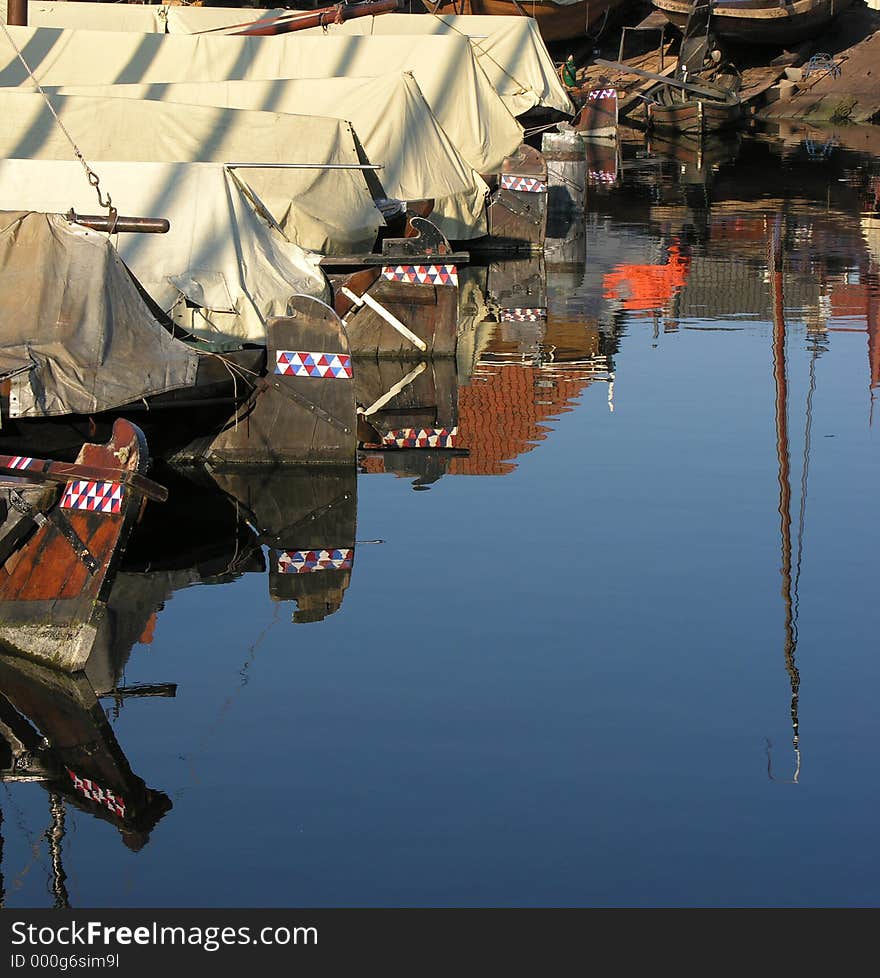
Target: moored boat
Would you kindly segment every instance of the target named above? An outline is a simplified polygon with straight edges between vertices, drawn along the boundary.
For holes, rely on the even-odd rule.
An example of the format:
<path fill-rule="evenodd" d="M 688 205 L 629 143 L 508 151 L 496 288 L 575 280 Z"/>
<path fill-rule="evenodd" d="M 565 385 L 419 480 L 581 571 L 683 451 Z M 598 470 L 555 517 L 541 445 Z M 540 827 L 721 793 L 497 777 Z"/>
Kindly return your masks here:
<path fill-rule="evenodd" d="M 721 66 L 710 72 L 687 75 L 686 65 L 678 65 L 675 77 L 666 77 L 662 74 L 636 68 L 622 63 L 596 59 L 596 64 L 657 83 L 641 97 L 645 107 L 645 124 L 648 129 L 660 129 L 674 132 L 700 134 L 732 128 L 746 117 L 747 106 L 738 93 L 742 78 L 736 69 L 728 65 Z"/>
<path fill-rule="evenodd" d="M 148 498 L 164 501 L 168 491 L 143 475 L 149 464 L 146 441 L 140 429 L 123 419 L 117 419 L 108 444 L 84 444 L 73 464 L 22 456 L 0 456 L 0 560 L 0 645 L 42 664 L 71 673 L 84 669 L 93 648 L 115 571 L 124 548 Z"/>
<path fill-rule="evenodd" d="M 648 129 L 700 135 L 734 127 L 745 118 L 745 106 L 736 94 L 732 93 L 725 98 L 711 98 L 672 88 L 668 85 L 660 87 L 646 103 L 646 122 Z"/>
<path fill-rule="evenodd" d="M 629 0 L 556 0 L 527 0 L 521 3 L 515 0 L 424 0 L 425 7 L 430 13 L 439 14 L 489 15 L 512 16 L 518 15 L 533 17 L 537 22 L 541 34 L 546 42 L 555 42 L 583 38 L 589 33 L 605 25 L 628 4 Z"/>
<path fill-rule="evenodd" d="M 787 46 L 815 37 L 822 33 L 835 17 L 851 5 L 852 0 L 795 0 L 791 2 L 776 0 L 719 0 L 711 5 L 709 30 L 716 38 L 730 43 Z M 690 0 L 651 0 L 673 25 L 684 30 L 694 5 Z"/>
<path fill-rule="evenodd" d="M 109 239 L 83 225 L 77 215 L 0 211 L 0 282 L 5 300 L 0 307 L 3 340 L 0 344 L 0 450 L 12 455 L 49 454 L 69 460 L 85 440 L 109 436 L 118 418 L 136 416 L 156 455 L 197 460 L 352 463 L 355 457 L 355 408 L 351 382 L 350 353 L 342 322 L 327 303 L 309 295 L 293 294 L 287 302 L 285 315 L 266 316 L 262 343 L 208 344 L 165 316 L 122 260 Z"/>

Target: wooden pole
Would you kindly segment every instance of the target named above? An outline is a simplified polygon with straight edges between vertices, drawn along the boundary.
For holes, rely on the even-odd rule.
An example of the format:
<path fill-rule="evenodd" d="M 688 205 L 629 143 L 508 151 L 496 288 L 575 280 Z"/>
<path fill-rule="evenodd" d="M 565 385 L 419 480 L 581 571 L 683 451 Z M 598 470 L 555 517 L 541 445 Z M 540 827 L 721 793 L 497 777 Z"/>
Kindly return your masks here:
<path fill-rule="evenodd" d="M 7 24 L 11 26 L 28 26 L 28 0 L 8 0 L 7 5 Z"/>
<path fill-rule="evenodd" d="M 282 15 L 272 20 L 251 22 L 199 33 L 227 33 L 235 35 L 256 36 L 269 36 L 293 32 L 317 26 L 327 26 L 360 17 L 378 15 L 383 13 L 399 11 L 400 7 L 398 0 L 372 0 L 372 2 L 353 4 L 340 3 L 334 6 L 322 7 L 310 12 L 295 11 L 290 15 Z"/>

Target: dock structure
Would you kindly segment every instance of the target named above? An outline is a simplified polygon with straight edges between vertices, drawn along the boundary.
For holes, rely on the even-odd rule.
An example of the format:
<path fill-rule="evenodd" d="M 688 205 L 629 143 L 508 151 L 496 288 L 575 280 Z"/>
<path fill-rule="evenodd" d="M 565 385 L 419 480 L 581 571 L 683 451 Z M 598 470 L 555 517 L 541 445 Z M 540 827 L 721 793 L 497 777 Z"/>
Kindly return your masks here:
<path fill-rule="evenodd" d="M 880 117 L 880 84 L 874 70 L 880 56 L 880 8 L 875 4 L 853 4 L 842 11 L 821 35 L 785 46 L 740 45 L 734 48 L 722 42 L 717 45 L 716 58 L 734 63 L 742 79 L 738 95 L 747 108 L 747 117 L 762 120 L 802 120 L 817 123 L 871 123 Z M 662 84 L 673 84 L 679 67 L 681 32 L 665 20 L 658 9 L 638 22 L 621 27 L 605 44 L 578 68 L 576 85 L 569 89 L 576 103 L 591 91 L 603 87 L 616 90 L 620 119 L 641 117 L 643 105 Z M 687 81 L 697 81 L 692 73 Z"/>
<path fill-rule="evenodd" d="M 856 6 L 842 13 L 829 30 L 798 63 L 787 69 L 783 81 L 769 93 L 771 97 L 757 112 L 758 117 L 765 120 L 796 119 L 818 123 L 870 123 L 880 118 L 880 81 L 876 69 L 880 56 L 880 10 Z"/>

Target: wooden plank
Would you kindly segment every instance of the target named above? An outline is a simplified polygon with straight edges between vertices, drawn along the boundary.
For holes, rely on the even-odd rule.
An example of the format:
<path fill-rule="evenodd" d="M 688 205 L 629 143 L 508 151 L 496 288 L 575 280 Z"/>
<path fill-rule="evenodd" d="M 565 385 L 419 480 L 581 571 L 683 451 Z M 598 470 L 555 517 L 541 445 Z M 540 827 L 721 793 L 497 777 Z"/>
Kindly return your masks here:
<path fill-rule="evenodd" d="M 728 94 L 716 89 L 710 89 L 690 83 L 682 82 L 665 76 L 661 74 L 638 69 L 619 62 L 614 62 L 596 58 L 595 63 L 608 68 L 620 71 L 625 74 L 630 74 L 687 91 L 698 95 L 721 100 L 726 100 Z"/>
<path fill-rule="evenodd" d="M 393 266 L 399 264 L 435 264 L 439 262 L 450 264 L 468 264 L 470 256 L 468 252 L 453 252 L 445 255 L 432 254 L 399 256 L 379 255 L 373 253 L 356 255 L 332 255 L 324 256 L 319 260 L 319 265 L 324 268 L 348 268 Z"/>
<path fill-rule="evenodd" d="M 143 495 L 153 500 L 162 502 L 167 501 L 168 493 L 166 488 L 138 473 L 110 466 L 105 467 L 38 459 L 27 459 L 28 465 L 23 468 L 21 457 L 0 454 L 0 473 L 9 473 L 16 477 L 33 480 L 65 484 L 71 480 L 115 482 L 131 486 Z"/>

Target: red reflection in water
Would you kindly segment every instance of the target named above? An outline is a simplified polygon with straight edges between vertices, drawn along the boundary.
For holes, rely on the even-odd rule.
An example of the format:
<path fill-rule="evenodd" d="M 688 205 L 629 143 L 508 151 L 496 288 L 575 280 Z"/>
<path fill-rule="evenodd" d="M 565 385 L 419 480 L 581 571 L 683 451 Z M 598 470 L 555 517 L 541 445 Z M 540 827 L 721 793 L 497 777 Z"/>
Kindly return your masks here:
<path fill-rule="evenodd" d="M 686 283 L 690 266 L 690 257 L 683 252 L 677 240 L 667 247 L 667 262 L 661 265 L 645 264 L 620 264 L 603 278 L 603 294 L 605 299 L 623 299 L 623 306 L 626 310 L 646 314 L 664 308 Z"/>

